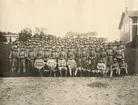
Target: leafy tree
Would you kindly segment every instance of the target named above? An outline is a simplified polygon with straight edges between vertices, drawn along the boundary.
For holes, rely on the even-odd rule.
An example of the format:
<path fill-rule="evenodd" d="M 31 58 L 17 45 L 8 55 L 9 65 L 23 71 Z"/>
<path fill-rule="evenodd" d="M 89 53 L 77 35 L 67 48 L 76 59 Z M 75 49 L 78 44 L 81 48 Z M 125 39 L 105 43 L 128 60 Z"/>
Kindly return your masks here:
<path fill-rule="evenodd" d="M 34 36 L 32 37 L 39 38 L 41 41 L 41 39 L 45 39 L 46 35 L 46 29 L 44 28 L 40 28 L 36 27 L 35 30 Z"/>
<path fill-rule="evenodd" d="M 5 35 L 5 32 L 1 32 L 0 30 L 0 42 L 7 42 L 7 38 L 3 35 Z"/>
<path fill-rule="evenodd" d="M 29 28 L 25 28 L 22 30 L 21 31 L 19 34 L 19 40 L 22 41 L 26 41 L 26 40 L 31 38 L 32 34 L 32 30 Z"/>

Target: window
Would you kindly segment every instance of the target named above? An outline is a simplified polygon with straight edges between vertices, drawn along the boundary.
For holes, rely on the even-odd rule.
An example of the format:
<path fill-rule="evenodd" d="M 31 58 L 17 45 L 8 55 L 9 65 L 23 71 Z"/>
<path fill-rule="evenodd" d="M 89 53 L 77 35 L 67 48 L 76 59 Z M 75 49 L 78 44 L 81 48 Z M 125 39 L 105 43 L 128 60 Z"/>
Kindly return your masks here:
<path fill-rule="evenodd" d="M 134 18 L 132 19 L 133 25 L 133 30 L 134 28 L 135 32 L 134 31 L 135 35 L 138 35 L 138 18 Z"/>
<path fill-rule="evenodd" d="M 132 22 L 134 23 L 132 24 L 138 23 L 138 19 L 137 18 L 133 18 Z"/>

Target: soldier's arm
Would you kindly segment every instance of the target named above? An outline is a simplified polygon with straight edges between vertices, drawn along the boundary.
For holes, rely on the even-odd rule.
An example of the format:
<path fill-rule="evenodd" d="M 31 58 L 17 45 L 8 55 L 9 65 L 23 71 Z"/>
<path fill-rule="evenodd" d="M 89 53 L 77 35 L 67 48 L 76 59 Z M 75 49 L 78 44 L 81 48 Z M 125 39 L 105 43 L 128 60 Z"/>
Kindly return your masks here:
<path fill-rule="evenodd" d="M 28 51 L 26 49 L 25 54 L 26 59 L 28 56 Z"/>
<path fill-rule="evenodd" d="M 13 56 L 12 50 L 9 55 L 9 60 L 13 59 L 12 58 L 12 54 Z"/>
<path fill-rule="evenodd" d="M 19 59 L 20 57 L 19 55 L 20 51 L 20 50 L 19 47 L 17 53 L 18 51 L 17 56 Z"/>
<path fill-rule="evenodd" d="M 97 69 L 100 70 L 100 64 L 98 62 L 97 67 Z"/>
<path fill-rule="evenodd" d="M 104 64 L 104 70 L 106 70 L 106 64 Z"/>

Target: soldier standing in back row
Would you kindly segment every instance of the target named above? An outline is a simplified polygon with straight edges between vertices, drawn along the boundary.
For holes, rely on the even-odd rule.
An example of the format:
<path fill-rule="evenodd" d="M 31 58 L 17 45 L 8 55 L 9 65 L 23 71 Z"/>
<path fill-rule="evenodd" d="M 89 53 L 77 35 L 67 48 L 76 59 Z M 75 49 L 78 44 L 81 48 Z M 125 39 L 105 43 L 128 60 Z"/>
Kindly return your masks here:
<path fill-rule="evenodd" d="M 95 70 L 96 68 L 96 53 L 94 48 L 91 48 L 89 51 L 89 62 L 90 68 L 91 70 Z"/>
<path fill-rule="evenodd" d="M 119 46 L 119 47 L 122 51 L 123 59 L 125 59 L 125 53 L 124 55 L 126 47 L 125 46 L 122 41 L 120 41 Z"/>
<path fill-rule="evenodd" d="M 41 60 L 44 56 L 44 49 L 42 45 L 40 43 L 36 49 L 36 54 L 37 56 L 35 57 L 40 59 L 41 57 Z"/>
<path fill-rule="evenodd" d="M 31 71 L 29 72 L 33 71 L 34 63 L 34 61 L 36 57 L 36 55 L 33 45 L 32 44 L 30 45 L 29 46 L 27 53 L 27 58 L 28 62 L 27 62 L 28 64 L 27 69 L 28 67 L 28 71 Z"/>
<path fill-rule="evenodd" d="M 83 47 L 82 50 L 82 61 L 83 67 L 82 65 L 83 69 L 84 72 L 90 69 L 89 66 L 89 59 L 88 61 L 89 54 L 88 49 L 85 47 Z"/>
<path fill-rule="evenodd" d="M 107 53 L 105 49 L 106 48 L 102 48 L 101 50 L 100 57 L 101 58 L 100 61 L 102 61 L 106 66 L 107 62 Z"/>
<path fill-rule="evenodd" d="M 13 72 L 17 70 L 18 64 L 18 49 L 16 44 L 15 44 L 11 46 L 13 47 L 12 48 L 9 56 L 11 67 L 11 71 Z"/>
<path fill-rule="evenodd" d="M 120 47 L 119 45 L 116 51 L 116 58 L 118 63 L 121 63 L 122 59 L 125 59 L 123 58 L 124 54 L 123 56 L 123 51 Z"/>
<path fill-rule="evenodd" d="M 18 73 L 20 73 L 22 68 L 24 74 L 25 72 L 26 74 L 26 63 L 27 51 L 24 45 L 22 44 L 24 43 L 22 43 L 18 50 L 18 54 L 19 62 Z"/>
<path fill-rule="evenodd" d="M 110 67 L 113 62 L 113 55 L 114 53 L 112 49 L 111 50 L 111 45 L 109 44 L 107 51 L 106 49 L 107 55 L 107 67 Z"/>
<path fill-rule="evenodd" d="M 95 49 L 97 58 L 97 64 L 100 60 L 100 50 L 101 50 L 99 45 L 96 45 Z"/>

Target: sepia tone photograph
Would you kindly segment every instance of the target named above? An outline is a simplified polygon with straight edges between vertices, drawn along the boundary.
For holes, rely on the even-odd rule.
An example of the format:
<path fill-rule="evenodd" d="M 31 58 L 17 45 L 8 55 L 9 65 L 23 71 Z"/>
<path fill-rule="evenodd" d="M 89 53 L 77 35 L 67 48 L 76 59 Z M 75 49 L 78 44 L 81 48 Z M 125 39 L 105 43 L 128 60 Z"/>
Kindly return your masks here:
<path fill-rule="evenodd" d="M 138 105 L 138 0 L 0 0 L 0 105 Z"/>

